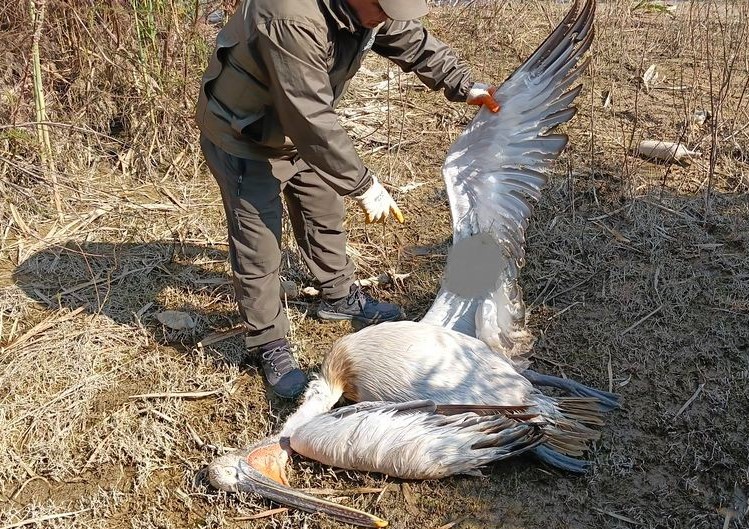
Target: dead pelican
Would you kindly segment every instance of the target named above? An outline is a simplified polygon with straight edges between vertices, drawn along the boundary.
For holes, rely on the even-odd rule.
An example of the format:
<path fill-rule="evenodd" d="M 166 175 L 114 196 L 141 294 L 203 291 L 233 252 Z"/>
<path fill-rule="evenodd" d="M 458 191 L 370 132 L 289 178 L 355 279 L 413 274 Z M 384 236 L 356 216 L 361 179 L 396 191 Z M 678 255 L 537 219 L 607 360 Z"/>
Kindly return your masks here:
<path fill-rule="evenodd" d="M 539 445 L 546 438 L 543 430 L 544 422 L 532 408 L 524 406 L 484 406 L 438 405 L 431 401 L 411 401 L 402 403 L 380 402 L 363 402 L 320 414 L 302 426 L 292 438 L 293 449 L 315 454 L 314 458 L 323 463 L 338 467 L 379 472 L 408 479 L 436 479 L 455 474 L 480 474 L 477 469 L 481 466 L 522 453 Z M 310 512 L 323 512 L 341 521 L 369 527 L 385 527 L 387 522 L 373 515 L 301 493 L 289 488 L 285 470 L 288 454 L 281 446 L 287 446 L 290 439 L 282 433 L 257 443 L 250 448 L 233 452 L 217 458 L 208 467 L 209 480 L 217 488 L 229 491 L 253 492 L 275 502 Z"/>
<path fill-rule="evenodd" d="M 482 109 L 448 152 L 443 169 L 453 222 L 453 242 L 441 289 L 434 303 L 421 321 L 378 324 L 338 340 L 326 357 L 319 376 L 311 382 L 300 408 L 290 416 L 279 435 L 247 449 L 220 457 L 209 465 L 210 482 L 221 489 L 255 491 L 274 501 L 307 510 L 325 512 L 341 520 L 362 525 L 383 526 L 384 520 L 289 490 L 284 470 L 289 450 L 336 467 L 381 472 L 402 478 L 427 479 L 474 472 L 482 465 L 530 450 L 548 464 L 574 472 L 583 472 L 587 464 L 579 458 L 598 433 L 590 427 L 602 424 L 601 412 L 617 406 L 617 397 L 574 382 L 523 370 L 533 340 L 525 327 L 525 309 L 517 278 L 524 261 L 525 230 L 532 212 L 528 197 L 538 199 L 546 180 L 545 173 L 567 143 L 566 135 L 549 134 L 549 130 L 575 116 L 574 100 L 582 88 L 574 85 L 588 62 L 581 59 L 593 39 L 594 0 L 576 2 L 562 22 L 535 52 L 502 85 L 494 95 L 502 110 L 496 115 Z M 555 386 L 575 396 L 563 398 L 546 397 L 536 386 Z M 361 403 L 330 411 L 342 396 Z"/>

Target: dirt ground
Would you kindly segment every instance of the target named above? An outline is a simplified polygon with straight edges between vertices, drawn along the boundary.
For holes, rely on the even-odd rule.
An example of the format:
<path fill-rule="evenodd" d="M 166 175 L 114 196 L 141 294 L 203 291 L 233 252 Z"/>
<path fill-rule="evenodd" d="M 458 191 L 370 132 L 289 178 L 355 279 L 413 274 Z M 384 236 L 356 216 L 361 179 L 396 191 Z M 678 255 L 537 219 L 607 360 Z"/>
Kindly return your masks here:
<path fill-rule="evenodd" d="M 41 47 L 52 151 L 45 162 L 35 137 L 28 13 L 0 8 L 0 246 L 0 527 L 109 528 L 339 528 L 323 516 L 284 510 L 253 496 L 218 493 L 207 486 L 200 469 L 224 449 L 247 445 L 273 431 L 294 405 L 267 397 L 255 359 L 245 357 L 239 336 L 197 348 L 200 339 L 238 324 L 229 277 L 224 223 L 217 189 L 202 161 L 191 116 L 198 82 L 216 31 L 172 1 L 149 13 L 115 3 L 109 12 L 74 0 L 49 3 Z M 457 477 L 436 482 L 413 482 L 333 469 L 297 458 L 293 462 L 293 485 L 303 489 L 323 489 L 324 497 L 376 513 L 397 528 L 748 528 L 749 450 L 749 6 L 744 2 L 676 2 L 674 11 L 644 2 L 600 1 L 596 37 L 577 116 L 566 129 L 571 143 L 553 173 L 530 226 L 522 283 L 536 341 L 533 367 L 619 393 L 625 405 L 608 417 L 588 475 L 574 478 L 525 457 L 486 469 L 484 478 Z M 447 200 L 440 172 L 445 151 L 475 111 L 424 90 L 417 80 L 371 55 L 352 86 L 339 114 L 365 160 L 391 187 L 408 220 L 403 226 L 363 226 L 354 207 L 349 216 L 350 252 L 362 277 L 408 274 L 404 279 L 374 288 L 376 296 L 402 304 L 410 320 L 423 316 L 437 290 L 451 233 Z M 468 60 L 479 79 L 501 81 L 534 49 L 568 9 L 566 2 L 478 2 L 434 9 L 425 22 Z M 316 297 L 302 294 L 286 300 L 302 367 L 314 371 L 335 338 L 356 329 L 315 319 Z M 642 138 L 678 141 L 702 153 L 687 166 L 655 164 L 631 154 Z M 288 229 L 283 276 L 301 288 L 315 285 L 296 254 Z M 195 320 L 193 329 L 170 330 L 155 318 L 163 310 L 185 311 Z M 698 108 L 713 114 L 704 125 L 688 123 Z M 654 64 L 658 75 L 644 84 L 641 76 Z M 140 48 L 129 37 L 140 27 Z"/>

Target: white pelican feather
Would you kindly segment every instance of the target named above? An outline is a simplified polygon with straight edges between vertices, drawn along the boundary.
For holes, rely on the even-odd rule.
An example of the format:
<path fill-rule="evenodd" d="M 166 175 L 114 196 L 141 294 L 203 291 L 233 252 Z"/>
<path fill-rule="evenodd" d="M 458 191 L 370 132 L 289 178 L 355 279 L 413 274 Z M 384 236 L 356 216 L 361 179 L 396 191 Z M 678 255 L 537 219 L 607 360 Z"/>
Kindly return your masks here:
<path fill-rule="evenodd" d="M 589 47 L 593 37 L 594 2 L 588 1 L 579 9 L 576 2 L 559 25 L 524 63 L 499 87 L 494 96 L 501 108 L 499 115 L 482 108 L 448 151 L 442 171 L 450 204 L 453 227 L 453 245 L 443 285 L 434 302 L 421 321 L 452 329 L 481 339 L 498 351 L 513 357 L 527 353 L 533 341 L 525 326 L 525 309 L 517 273 L 525 259 L 525 232 L 533 210 L 528 199 L 538 200 L 547 179 L 546 173 L 569 141 L 564 134 L 548 134 L 549 130 L 571 119 L 576 112 L 573 102 L 581 90 L 578 80 L 589 60 L 580 60 Z M 475 277 L 476 265 L 495 272 L 494 278 L 477 285 Z M 484 250 L 488 261 L 476 264 L 476 250 L 495 244 L 494 252 Z M 459 291 L 472 284 L 485 293 L 465 296 Z"/>

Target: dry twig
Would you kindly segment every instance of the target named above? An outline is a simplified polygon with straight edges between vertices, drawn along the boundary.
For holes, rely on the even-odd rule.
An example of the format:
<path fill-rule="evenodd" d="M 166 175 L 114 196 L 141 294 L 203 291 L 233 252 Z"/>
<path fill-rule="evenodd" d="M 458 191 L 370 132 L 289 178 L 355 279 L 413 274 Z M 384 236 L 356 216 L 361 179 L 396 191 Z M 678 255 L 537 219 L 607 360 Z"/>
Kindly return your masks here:
<path fill-rule="evenodd" d="M 694 393 L 682 406 L 675 414 L 674 418 L 678 418 L 698 397 L 702 391 L 706 383 L 701 383 L 698 387 Z"/>
<path fill-rule="evenodd" d="M 225 393 L 231 395 L 232 391 L 227 391 L 223 389 L 216 389 L 218 390 L 213 390 L 190 392 L 170 392 L 152 393 L 132 395 L 128 398 L 133 399 L 154 399 L 169 398 L 192 399 L 200 399 Z"/>
<path fill-rule="evenodd" d="M 12 523 L 1 527 L 0 529 L 12 529 L 25 526 L 54 520 L 74 516 L 92 510 L 91 508 L 81 510 L 54 514 L 36 517 L 23 520 L 19 522 Z"/>
<path fill-rule="evenodd" d="M 638 320 L 630 326 L 619 333 L 620 337 L 636 328 L 657 313 L 664 307 L 661 305 Z"/>
<path fill-rule="evenodd" d="M 263 511 L 252 515 L 250 515 L 230 518 L 230 520 L 235 521 L 242 521 L 255 520 L 260 519 L 287 512 L 290 509 L 283 507 Z"/>

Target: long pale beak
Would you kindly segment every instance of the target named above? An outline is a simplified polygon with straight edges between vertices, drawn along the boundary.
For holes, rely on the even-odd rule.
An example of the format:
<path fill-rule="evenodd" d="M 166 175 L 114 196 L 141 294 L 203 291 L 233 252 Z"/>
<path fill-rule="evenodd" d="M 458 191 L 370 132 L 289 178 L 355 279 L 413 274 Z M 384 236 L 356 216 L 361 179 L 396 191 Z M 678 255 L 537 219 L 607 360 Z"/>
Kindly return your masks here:
<path fill-rule="evenodd" d="M 236 451 L 222 456 L 213 461 L 208 468 L 209 480 L 214 487 L 231 492 L 251 492 L 276 503 L 311 513 L 323 513 L 339 521 L 359 526 L 381 528 L 386 527 L 389 522 L 371 514 L 299 492 L 288 486 L 288 481 L 285 474 L 285 464 L 288 458 L 287 452 L 280 446 L 278 437 L 272 437 L 259 442 L 248 449 Z"/>

